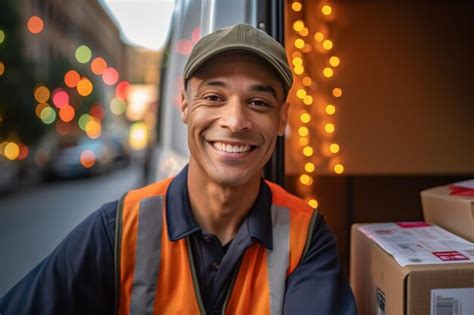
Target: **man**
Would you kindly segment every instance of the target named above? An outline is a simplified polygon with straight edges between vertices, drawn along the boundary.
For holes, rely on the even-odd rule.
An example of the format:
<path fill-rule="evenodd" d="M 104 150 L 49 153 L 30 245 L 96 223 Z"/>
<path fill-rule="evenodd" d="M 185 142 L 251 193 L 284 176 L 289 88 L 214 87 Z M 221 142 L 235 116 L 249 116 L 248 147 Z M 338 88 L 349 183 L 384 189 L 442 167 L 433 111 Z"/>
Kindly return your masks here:
<path fill-rule="evenodd" d="M 323 218 L 303 201 L 289 194 L 280 187 L 261 178 L 263 168 L 273 152 L 277 135 L 283 135 L 286 126 L 288 105 L 285 98 L 292 84 L 292 76 L 283 47 L 261 30 L 242 24 L 214 32 L 202 38 L 195 46 L 184 69 L 185 88 L 181 97 L 181 116 L 188 129 L 189 165 L 176 177 L 127 193 L 121 201 L 106 204 L 77 227 L 50 256 L 32 271 L 5 296 L 0 308 L 2 314 L 224 314 L 356 314 L 355 305 L 351 290 L 340 269 L 334 237 L 325 224 Z"/>

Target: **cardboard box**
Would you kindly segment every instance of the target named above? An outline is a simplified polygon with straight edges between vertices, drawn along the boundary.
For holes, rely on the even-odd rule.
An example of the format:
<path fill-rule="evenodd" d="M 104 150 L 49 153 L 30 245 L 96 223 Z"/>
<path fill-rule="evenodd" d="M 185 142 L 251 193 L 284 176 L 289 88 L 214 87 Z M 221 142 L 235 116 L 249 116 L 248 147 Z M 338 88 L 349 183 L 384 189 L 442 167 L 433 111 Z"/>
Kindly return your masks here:
<path fill-rule="evenodd" d="M 393 256 L 377 244 L 374 240 L 359 229 L 367 225 L 354 224 L 352 228 L 351 239 L 350 282 L 357 302 L 359 314 L 363 315 L 380 314 L 394 315 L 453 314 L 459 315 L 474 314 L 474 263 L 460 263 L 409 265 L 402 267 Z M 451 310 L 457 307 L 457 313 Z"/>
<path fill-rule="evenodd" d="M 462 237 L 474 243 L 474 196 L 462 196 L 450 195 L 450 191 L 449 186 L 441 186 L 422 191 L 421 196 L 424 219 L 428 222 L 442 227 L 449 231 Z"/>

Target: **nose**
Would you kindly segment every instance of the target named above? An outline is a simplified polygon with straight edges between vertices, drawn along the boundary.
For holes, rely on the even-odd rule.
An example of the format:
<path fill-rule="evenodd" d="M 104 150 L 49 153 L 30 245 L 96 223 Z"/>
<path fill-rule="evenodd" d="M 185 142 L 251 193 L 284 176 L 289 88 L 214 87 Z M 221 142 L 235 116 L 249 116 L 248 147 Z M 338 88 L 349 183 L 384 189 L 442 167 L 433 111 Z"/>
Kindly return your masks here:
<path fill-rule="evenodd" d="M 252 129 L 252 122 L 249 117 L 245 106 L 238 97 L 232 97 L 224 107 L 224 111 L 222 112 L 222 116 L 220 120 L 220 126 L 223 128 L 227 128 L 235 133 L 243 131 Z"/>

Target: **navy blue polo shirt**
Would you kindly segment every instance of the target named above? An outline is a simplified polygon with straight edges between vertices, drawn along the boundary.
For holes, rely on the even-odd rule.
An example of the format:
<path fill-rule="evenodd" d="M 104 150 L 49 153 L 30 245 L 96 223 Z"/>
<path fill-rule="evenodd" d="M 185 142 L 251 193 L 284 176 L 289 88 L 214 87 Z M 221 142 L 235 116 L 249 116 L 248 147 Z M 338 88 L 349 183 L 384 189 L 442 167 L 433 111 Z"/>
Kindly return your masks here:
<path fill-rule="evenodd" d="M 0 300 L 0 311 L 1 315 L 18 314 L 112 314 L 114 303 L 114 276 L 113 249 L 117 200 L 103 206 L 78 225 L 59 245 L 53 252 L 29 273 Z M 167 193 L 167 212 L 169 237 L 173 241 L 189 236 L 199 284 L 200 292 L 207 314 L 220 314 L 233 274 L 237 271 L 245 250 L 255 242 L 259 242 L 268 249 L 272 249 L 272 229 L 270 211 L 272 198 L 270 189 L 263 180 L 257 198 L 232 241 L 227 244 L 221 244 L 216 236 L 202 231 L 192 215 L 187 189 L 187 167 L 172 182 Z M 335 239 L 325 223 L 323 217 L 319 216 L 316 222 L 309 249 L 299 265 L 287 279 L 284 306 L 284 314 L 356 314 L 355 302 L 346 278 L 341 271 L 338 259 Z"/>

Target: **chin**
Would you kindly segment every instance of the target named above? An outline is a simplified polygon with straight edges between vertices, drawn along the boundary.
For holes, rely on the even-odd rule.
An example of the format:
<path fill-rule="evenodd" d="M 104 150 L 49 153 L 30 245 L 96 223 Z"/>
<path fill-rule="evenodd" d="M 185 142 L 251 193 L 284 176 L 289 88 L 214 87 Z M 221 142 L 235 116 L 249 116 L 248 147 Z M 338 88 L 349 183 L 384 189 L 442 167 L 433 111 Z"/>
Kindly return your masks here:
<path fill-rule="evenodd" d="M 233 187 L 242 186 L 247 184 L 251 182 L 257 178 L 259 180 L 260 176 L 260 172 L 254 173 L 243 172 L 240 170 L 226 170 L 222 171 L 214 170 L 209 173 L 210 177 L 218 184 L 224 186 Z"/>

